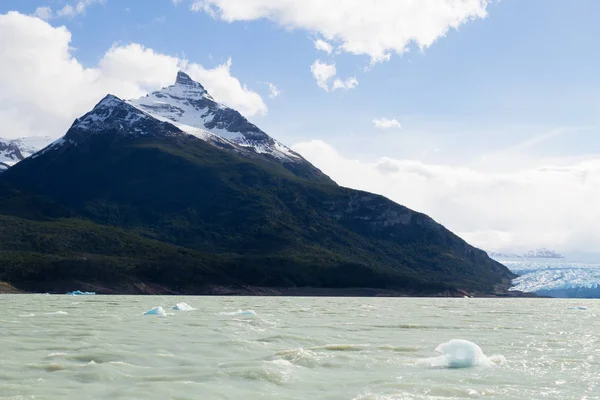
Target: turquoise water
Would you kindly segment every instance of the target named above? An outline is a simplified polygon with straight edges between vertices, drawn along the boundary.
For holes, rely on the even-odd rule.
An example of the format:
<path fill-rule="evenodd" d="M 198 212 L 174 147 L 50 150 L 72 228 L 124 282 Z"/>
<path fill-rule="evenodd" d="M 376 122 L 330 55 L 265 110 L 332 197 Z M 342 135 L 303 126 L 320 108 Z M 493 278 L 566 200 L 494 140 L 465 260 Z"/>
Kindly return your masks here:
<path fill-rule="evenodd" d="M 13 399 L 365 399 L 600 399 L 600 302 L 591 300 L 503 299 L 307 298 L 248 297 L 161 297 L 1 295 L 0 334 L 0 399 Z M 435 347 L 452 339 L 465 339 L 480 346 L 488 361 L 469 368 L 451 369 L 440 359 Z M 155 306 L 163 306 L 167 316 L 141 315 Z M 173 305 L 184 302 L 196 309 L 188 312 L 171 310 Z"/>

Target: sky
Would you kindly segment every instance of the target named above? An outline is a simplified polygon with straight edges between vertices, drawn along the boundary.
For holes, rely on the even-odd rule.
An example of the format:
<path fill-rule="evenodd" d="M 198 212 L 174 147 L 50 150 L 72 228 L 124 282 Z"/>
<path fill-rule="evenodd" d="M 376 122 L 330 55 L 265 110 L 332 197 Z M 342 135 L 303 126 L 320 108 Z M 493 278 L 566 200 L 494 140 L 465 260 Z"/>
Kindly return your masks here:
<path fill-rule="evenodd" d="M 426 213 L 474 245 L 493 251 L 524 251 L 543 246 L 564 252 L 597 251 L 600 246 L 600 49 L 599 1 L 587 0 L 233 0 L 1 0 L 0 5 L 0 137 L 62 136 L 73 122 L 109 92 L 123 98 L 134 98 L 172 83 L 179 68 L 203 84 L 216 100 L 236 109 L 269 134 L 294 149 L 342 185 L 378 193 L 418 211 Z"/>

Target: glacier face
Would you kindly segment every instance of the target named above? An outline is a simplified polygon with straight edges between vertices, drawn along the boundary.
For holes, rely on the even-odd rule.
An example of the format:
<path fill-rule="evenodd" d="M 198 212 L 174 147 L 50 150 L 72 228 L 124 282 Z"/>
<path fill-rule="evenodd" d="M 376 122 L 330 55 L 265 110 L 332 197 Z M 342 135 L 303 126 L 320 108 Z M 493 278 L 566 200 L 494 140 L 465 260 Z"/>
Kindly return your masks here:
<path fill-rule="evenodd" d="M 538 259 L 534 260 L 498 260 L 520 277 L 513 280 L 512 290 L 534 293 L 545 296 L 567 298 L 600 298 L 600 263 L 570 261 L 566 259 Z"/>

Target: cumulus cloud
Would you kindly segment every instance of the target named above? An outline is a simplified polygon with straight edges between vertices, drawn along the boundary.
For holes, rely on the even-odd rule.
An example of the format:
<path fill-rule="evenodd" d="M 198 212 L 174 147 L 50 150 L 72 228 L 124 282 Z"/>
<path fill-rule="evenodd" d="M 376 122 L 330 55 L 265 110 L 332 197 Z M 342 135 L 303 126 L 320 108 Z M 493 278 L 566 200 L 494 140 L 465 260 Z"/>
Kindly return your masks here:
<path fill-rule="evenodd" d="M 44 20 L 48 20 L 52 18 L 53 14 L 52 8 L 47 6 L 45 7 L 37 7 L 33 14 L 34 16 Z"/>
<path fill-rule="evenodd" d="M 377 119 L 373 119 L 373 124 L 375 128 L 384 129 L 396 128 L 400 130 L 401 126 L 400 122 L 395 119 L 381 118 L 375 118 Z"/>
<path fill-rule="evenodd" d="M 402 54 L 412 42 L 421 48 L 430 47 L 438 38 L 442 37 L 451 29 L 457 29 L 462 25 L 470 21 L 487 17 L 488 0 L 379 0 L 375 3 L 367 1 L 280 0 L 194 0 L 191 10 L 205 12 L 214 17 L 227 21 L 249 21 L 264 18 L 271 20 L 287 28 L 307 30 L 320 33 L 325 39 L 339 43 L 342 50 L 354 54 L 365 54 L 370 56 L 373 63 L 388 60 L 393 52 Z"/>
<path fill-rule="evenodd" d="M 343 80 L 339 79 L 335 79 L 332 86 L 332 90 L 341 89 L 351 89 L 355 88 L 358 84 L 358 80 L 354 77 L 350 77 L 350 78 Z"/>
<path fill-rule="evenodd" d="M 326 52 L 326 53 L 331 54 L 333 50 L 333 46 L 329 43 L 321 39 L 317 39 L 314 43 L 317 50 L 320 50 Z"/>
<path fill-rule="evenodd" d="M 90 6 L 94 4 L 104 4 L 106 0 L 80 0 L 72 5 L 70 4 L 65 5 L 64 7 L 56 12 L 56 17 L 64 17 L 62 16 L 70 17 L 74 17 L 81 14 L 85 13 L 86 9 Z"/>
<path fill-rule="evenodd" d="M 523 251 L 545 246 L 562 251 L 582 251 L 600 247 L 600 230 L 596 227 L 600 218 L 600 158 L 581 161 L 568 166 L 553 166 L 492 173 L 469 168 L 428 164 L 418 161 L 393 159 L 385 157 L 372 162 L 367 162 L 344 157 L 331 146 L 320 140 L 296 144 L 293 148 L 326 173 L 341 185 L 382 194 L 395 201 L 418 211 L 426 213 L 473 244 L 488 250 L 511 251 Z"/>
<path fill-rule="evenodd" d="M 156 52 L 139 44 L 119 45 L 110 48 L 95 67 L 86 68 L 75 58 L 70 47 L 71 33 L 64 27 L 54 27 L 38 18 L 14 12 L 0 15 L 0 116 L 0 137 L 14 137 L 47 135 L 56 137 L 64 133 L 75 118 L 84 114 L 109 92 L 123 98 L 134 98 L 173 83 L 178 70 L 183 69 L 203 84 L 216 100 L 237 109 L 247 117 L 267 113 L 267 107 L 259 94 L 251 90 L 231 74 L 231 60 L 214 68 L 207 68 L 189 61 Z"/>
<path fill-rule="evenodd" d="M 345 80 L 335 79 L 330 88 L 329 81 L 336 76 L 337 72 L 336 67 L 334 63 L 330 64 L 316 60 L 311 66 L 311 71 L 317 83 L 317 85 L 326 91 L 341 89 L 353 89 L 358 85 L 358 81 L 354 76 Z"/>
<path fill-rule="evenodd" d="M 329 64 L 316 60 L 311 66 L 311 71 L 317 83 L 317 85 L 327 91 L 329 90 L 328 81 L 337 74 L 335 64 Z"/>

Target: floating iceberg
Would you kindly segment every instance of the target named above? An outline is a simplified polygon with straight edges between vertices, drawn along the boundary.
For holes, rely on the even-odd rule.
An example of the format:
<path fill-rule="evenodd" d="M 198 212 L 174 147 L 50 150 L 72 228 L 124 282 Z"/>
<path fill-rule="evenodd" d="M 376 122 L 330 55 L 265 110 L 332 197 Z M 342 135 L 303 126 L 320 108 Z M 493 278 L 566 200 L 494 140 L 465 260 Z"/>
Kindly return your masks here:
<path fill-rule="evenodd" d="M 79 290 L 74 291 L 68 292 L 65 294 L 73 296 L 86 295 L 94 295 L 97 293 L 93 292 L 83 292 Z"/>
<path fill-rule="evenodd" d="M 590 309 L 586 306 L 575 306 L 577 307 L 573 307 L 572 309 L 577 310 L 588 310 Z"/>
<path fill-rule="evenodd" d="M 220 313 L 220 315 L 235 316 L 256 316 L 257 314 L 255 311 L 251 310 L 237 310 L 239 311 L 231 312 L 224 312 Z"/>
<path fill-rule="evenodd" d="M 161 306 L 157 306 L 148 311 L 144 312 L 143 315 L 157 315 L 162 317 L 166 316 L 166 312 L 165 311 Z"/>
<path fill-rule="evenodd" d="M 172 309 L 174 310 L 181 311 L 192 311 L 196 309 L 183 302 L 179 302 L 181 303 L 177 303 Z"/>
<path fill-rule="evenodd" d="M 503 356 L 497 356 L 487 357 L 482 350 L 477 344 L 464 340 L 458 339 L 454 339 L 449 342 L 438 345 L 435 351 L 444 355 L 427 359 L 422 361 L 432 367 L 449 368 L 468 368 L 476 366 L 490 366 L 501 363 L 506 361 Z"/>

